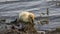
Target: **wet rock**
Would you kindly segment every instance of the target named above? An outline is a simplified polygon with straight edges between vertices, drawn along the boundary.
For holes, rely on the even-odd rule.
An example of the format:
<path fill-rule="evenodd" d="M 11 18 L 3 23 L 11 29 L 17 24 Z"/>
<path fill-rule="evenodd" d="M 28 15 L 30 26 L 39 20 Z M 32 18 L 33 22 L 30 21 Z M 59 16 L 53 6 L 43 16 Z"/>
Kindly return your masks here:
<path fill-rule="evenodd" d="M 60 32 L 60 28 L 56 28 L 56 31 L 59 32 Z"/>
<path fill-rule="evenodd" d="M 5 19 L 0 19 L 0 23 L 2 23 L 6 21 Z"/>

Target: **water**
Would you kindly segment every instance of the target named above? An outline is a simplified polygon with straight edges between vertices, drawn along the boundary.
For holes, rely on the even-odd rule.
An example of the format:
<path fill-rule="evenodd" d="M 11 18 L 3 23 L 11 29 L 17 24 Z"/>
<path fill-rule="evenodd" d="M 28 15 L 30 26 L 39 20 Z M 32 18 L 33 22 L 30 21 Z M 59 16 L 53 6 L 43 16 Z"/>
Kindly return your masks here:
<path fill-rule="evenodd" d="M 50 30 L 56 28 L 60 26 L 60 14 L 59 16 L 60 12 L 60 8 L 56 8 L 55 3 L 51 4 L 53 3 L 46 3 L 48 2 L 43 0 L 40 0 L 36 1 L 31 1 L 27 2 L 29 1 L 23 2 L 16 2 L 12 3 L 0 4 L 0 18 L 4 18 L 8 20 L 7 23 L 15 20 L 18 16 L 19 12 L 24 11 L 30 11 L 35 14 L 35 18 L 37 18 L 37 20 L 40 15 L 38 15 L 42 12 L 46 12 L 46 8 L 49 7 L 49 24 L 41 25 L 37 24 L 35 25 L 38 31 L 39 30 Z M 35 24 L 37 21 L 36 19 Z M 3 24 L 3 26 L 4 26 L 4 25 Z"/>

